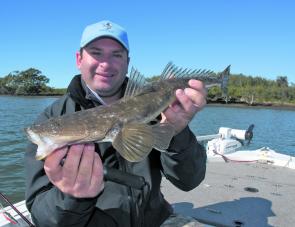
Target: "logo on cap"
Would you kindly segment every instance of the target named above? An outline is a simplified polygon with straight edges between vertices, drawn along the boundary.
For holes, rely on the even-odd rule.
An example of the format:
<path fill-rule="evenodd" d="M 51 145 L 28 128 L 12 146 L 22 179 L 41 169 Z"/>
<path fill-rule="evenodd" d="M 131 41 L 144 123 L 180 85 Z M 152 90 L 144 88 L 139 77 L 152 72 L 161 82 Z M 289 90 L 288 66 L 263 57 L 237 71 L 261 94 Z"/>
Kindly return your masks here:
<path fill-rule="evenodd" d="M 112 28 L 112 24 L 109 22 L 108 22 L 104 24 L 105 29 L 108 30 Z"/>

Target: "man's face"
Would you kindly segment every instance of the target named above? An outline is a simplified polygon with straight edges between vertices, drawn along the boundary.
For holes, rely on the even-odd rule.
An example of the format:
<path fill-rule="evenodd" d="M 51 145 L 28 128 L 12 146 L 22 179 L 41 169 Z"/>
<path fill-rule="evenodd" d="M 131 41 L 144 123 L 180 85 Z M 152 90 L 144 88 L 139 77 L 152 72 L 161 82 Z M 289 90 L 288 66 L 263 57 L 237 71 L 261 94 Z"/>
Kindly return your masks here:
<path fill-rule="evenodd" d="M 91 89 L 97 92 L 100 96 L 105 97 L 110 97 L 114 95 L 119 91 L 128 71 L 128 66 L 129 60 L 127 52 L 120 43 L 114 40 L 109 38 L 102 38 L 93 41 L 86 46 L 82 51 L 82 56 L 79 51 L 76 55 L 77 66 L 81 72 L 82 78 Z"/>

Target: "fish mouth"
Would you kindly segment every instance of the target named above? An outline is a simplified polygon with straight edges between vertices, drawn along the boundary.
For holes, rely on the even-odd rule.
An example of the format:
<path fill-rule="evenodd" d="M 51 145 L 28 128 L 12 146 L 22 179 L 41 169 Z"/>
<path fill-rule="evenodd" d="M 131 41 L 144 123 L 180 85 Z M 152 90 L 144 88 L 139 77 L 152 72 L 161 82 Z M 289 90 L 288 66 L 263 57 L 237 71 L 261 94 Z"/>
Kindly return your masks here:
<path fill-rule="evenodd" d="M 31 128 L 27 128 L 26 130 L 25 128 L 25 131 L 27 135 L 27 136 L 32 142 L 37 144 L 37 142 L 38 144 L 41 140 L 38 134 L 34 133 L 32 129 L 31 131 Z"/>
<path fill-rule="evenodd" d="M 45 136 L 46 135 L 41 135 L 33 131 L 32 129 L 28 128 L 27 127 L 26 131 L 28 138 L 34 143 L 38 146 L 36 154 L 36 158 L 37 160 L 41 160 L 45 158 L 56 149 L 61 148 L 66 145 L 68 144 L 62 140 L 64 140 L 64 138 L 63 136 L 59 136 L 58 139 L 50 136 L 49 135 Z M 68 138 L 65 139 L 68 140 Z"/>

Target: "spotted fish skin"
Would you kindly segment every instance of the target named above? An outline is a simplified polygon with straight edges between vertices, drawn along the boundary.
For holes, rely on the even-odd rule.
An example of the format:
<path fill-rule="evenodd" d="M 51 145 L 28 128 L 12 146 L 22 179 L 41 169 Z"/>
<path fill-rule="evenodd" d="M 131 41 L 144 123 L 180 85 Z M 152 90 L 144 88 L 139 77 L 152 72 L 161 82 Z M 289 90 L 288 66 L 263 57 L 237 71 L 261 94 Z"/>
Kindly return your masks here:
<path fill-rule="evenodd" d="M 171 140 L 174 135 L 174 127 L 168 123 L 158 123 L 153 125 L 149 124 L 152 121 L 171 104 L 175 101 L 175 90 L 187 88 L 189 79 L 195 79 L 203 81 L 207 88 L 218 85 L 224 90 L 226 90 L 229 73 L 229 66 L 220 74 L 214 74 L 210 71 L 193 71 L 185 69 L 180 69 L 169 62 L 158 81 L 147 83 L 142 75 L 136 70 L 132 68 L 124 97 L 110 105 L 97 107 L 49 119 L 47 121 L 33 125 L 25 129 L 25 131 L 29 139 L 38 146 L 36 158 L 40 160 L 45 158 L 56 149 L 69 145 L 81 143 L 98 142 L 112 142 L 113 147 L 119 152 L 122 157 L 131 162 L 137 162 L 143 160 L 150 152 L 154 148 L 164 152 L 168 147 Z"/>

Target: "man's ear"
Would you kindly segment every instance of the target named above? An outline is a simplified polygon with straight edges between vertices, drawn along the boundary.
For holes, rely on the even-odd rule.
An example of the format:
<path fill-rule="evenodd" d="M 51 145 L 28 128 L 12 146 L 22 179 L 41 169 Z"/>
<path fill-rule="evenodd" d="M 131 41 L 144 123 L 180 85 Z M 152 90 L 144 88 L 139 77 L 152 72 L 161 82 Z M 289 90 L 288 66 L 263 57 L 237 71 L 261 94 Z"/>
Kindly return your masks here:
<path fill-rule="evenodd" d="M 76 54 L 76 65 L 79 69 L 80 68 L 82 57 L 82 53 L 81 55 L 82 51 L 77 51 Z"/>
<path fill-rule="evenodd" d="M 128 73 L 129 65 L 130 61 L 130 57 L 128 55 L 127 60 L 127 69 L 126 76 Z"/>
<path fill-rule="evenodd" d="M 129 67 L 130 58 L 129 55 L 127 58 L 127 63 Z"/>

